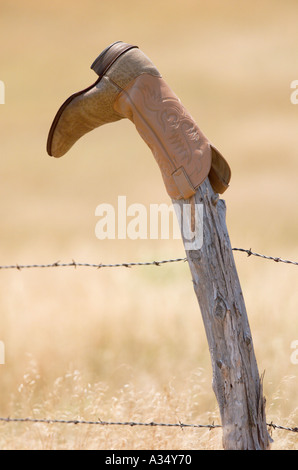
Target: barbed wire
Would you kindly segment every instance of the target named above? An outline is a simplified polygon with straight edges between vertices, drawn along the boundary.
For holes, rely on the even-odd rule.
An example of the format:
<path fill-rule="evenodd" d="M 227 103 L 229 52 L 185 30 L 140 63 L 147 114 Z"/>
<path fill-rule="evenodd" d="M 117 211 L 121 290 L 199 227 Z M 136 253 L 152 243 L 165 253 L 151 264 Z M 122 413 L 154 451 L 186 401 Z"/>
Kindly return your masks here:
<path fill-rule="evenodd" d="M 125 267 L 129 268 L 135 266 L 147 266 L 152 265 L 159 266 L 163 264 L 170 263 L 185 261 L 188 259 L 186 258 L 179 258 L 175 259 L 170 259 L 158 261 L 140 262 L 117 263 L 113 264 L 93 263 L 83 263 L 74 261 L 67 263 L 62 263 L 59 261 L 49 264 L 32 264 L 22 265 L 18 264 L 12 265 L 0 265 L 0 269 L 17 269 L 19 270 L 29 268 L 43 268 L 66 267 L 91 267 L 99 269 L 102 268 L 106 268 L 111 267 L 109 268 L 120 267 Z"/>
<path fill-rule="evenodd" d="M 251 249 L 235 248 L 231 249 L 235 251 L 243 252 L 247 253 L 248 257 L 250 256 L 254 256 L 269 260 L 276 262 L 286 263 L 287 264 L 298 265 L 298 262 L 284 259 L 279 257 L 275 257 L 269 256 L 263 254 L 252 252 Z"/>
<path fill-rule="evenodd" d="M 0 417 L 0 422 L 13 423 L 11 422 L 20 423 L 33 423 L 56 424 L 72 424 L 77 425 L 81 424 L 90 425 L 115 426 L 126 426 L 133 427 L 137 426 L 152 427 L 164 427 L 195 428 L 206 428 L 210 430 L 217 428 L 222 428 L 222 425 L 218 424 L 188 424 L 180 422 L 178 423 L 170 423 L 156 422 L 152 421 L 143 423 L 145 422 L 126 421 L 122 422 L 116 421 L 104 421 L 100 419 L 95 421 L 90 420 L 76 419 L 72 419 L 68 420 L 64 419 L 30 418 L 31 417 L 23 418 Z M 274 429 L 284 430 L 293 432 L 298 433 L 298 427 L 288 427 L 280 425 L 275 424 L 272 422 L 266 423 L 268 427 L 272 427 Z"/>
<path fill-rule="evenodd" d="M 181 422 L 177 423 L 160 423 L 152 421 L 147 423 L 131 421 L 126 421 L 122 422 L 116 421 L 104 421 L 100 419 L 96 421 L 85 420 L 81 419 L 72 419 L 68 420 L 62 419 L 30 418 L 22 418 L 0 417 L 0 422 L 13 423 L 34 423 L 57 424 L 72 424 L 76 425 L 80 424 L 110 426 L 128 426 L 132 427 L 136 426 L 155 427 L 167 427 L 192 428 L 206 428 L 210 430 L 223 427 L 218 424 L 186 424 Z M 182 258 L 168 259 L 157 261 L 135 262 L 108 264 L 98 263 L 82 263 L 74 261 L 67 263 L 62 263 L 59 261 L 49 264 L 28 264 L 0 265 L 0 269 L 18 269 L 16 270 L 35 268 L 75 267 L 91 267 L 99 269 L 102 268 L 126 267 L 128 268 L 136 266 L 160 266 L 164 264 L 179 262 L 187 262 L 187 257 Z M 298 265 L 298 262 L 276 257 L 266 255 L 254 252 L 250 249 L 236 248 L 232 248 L 233 251 L 237 251 L 247 253 L 248 257 L 253 256 L 258 257 L 276 262 L 286 263 L 287 264 Z M 265 423 L 273 429 L 285 430 L 297 433 L 298 427 L 288 427 L 272 423 Z"/>
<path fill-rule="evenodd" d="M 101 420 L 93 421 L 78 419 L 65 420 L 61 419 L 49 419 L 27 418 L 9 418 L 0 418 L 0 421 L 7 422 L 24 422 L 35 423 L 58 424 L 84 424 L 91 425 L 114 426 L 128 426 L 132 427 L 136 426 L 155 427 L 169 427 L 192 428 L 207 428 L 212 429 L 216 428 L 221 427 L 221 425 L 211 424 L 206 425 L 202 424 L 186 424 L 181 422 L 177 423 L 163 423 L 151 421 L 146 423 L 142 422 L 128 421 L 121 422 L 115 421 L 105 421 Z"/>
<path fill-rule="evenodd" d="M 182 262 L 186 262 L 188 258 L 184 257 L 185 258 L 166 259 L 157 261 L 137 262 L 117 263 L 113 264 L 93 263 L 81 262 L 77 262 L 73 260 L 67 263 L 58 261 L 53 263 L 43 264 L 22 264 L 0 265 L 0 270 L 11 269 L 15 269 L 20 270 L 24 269 L 41 268 L 74 267 L 74 268 L 81 267 L 87 267 L 99 269 L 104 268 L 109 268 L 124 267 L 128 268 L 138 266 L 159 266 L 170 263 Z M 258 257 L 276 262 L 285 263 L 287 264 L 298 265 L 298 262 L 285 259 L 279 257 L 275 257 L 262 254 L 251 251 L 251 249 L 236 248 L 232 248 L 233 251 L 237 251 L 247 253 L 248 257 L 253 256 Z"/>

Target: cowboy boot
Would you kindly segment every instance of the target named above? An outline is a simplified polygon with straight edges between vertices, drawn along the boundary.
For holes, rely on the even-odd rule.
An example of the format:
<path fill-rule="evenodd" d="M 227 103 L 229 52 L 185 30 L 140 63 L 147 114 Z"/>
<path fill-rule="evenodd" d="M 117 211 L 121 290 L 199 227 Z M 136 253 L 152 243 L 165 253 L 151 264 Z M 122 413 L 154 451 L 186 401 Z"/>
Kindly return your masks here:
<path fill-rule="evenodd" d="M 150 148 L 160 168 L 167 192 L 172 199 L 187 199 L 193 195 L 200 184 L 208 177 L 215 192 L 222 193 L 227 189 L 230 179 L 230 169 L 225 159 L 204 135 L 178 98 L 164 80 L 155 66 L 138 47 L 118 41 L 105 49 L 90 67 L 100 76 L 93 85 L 71 96 L 65 101 L 56 114 L 49 133 L 47 145 L 48 154 L 55 157 L 60 157 L 66 153 L 78 139 L 88 132 L 104 124 L 117 121 L 123 118 L 128 118 L 134 123 L 138 132 Z"/>

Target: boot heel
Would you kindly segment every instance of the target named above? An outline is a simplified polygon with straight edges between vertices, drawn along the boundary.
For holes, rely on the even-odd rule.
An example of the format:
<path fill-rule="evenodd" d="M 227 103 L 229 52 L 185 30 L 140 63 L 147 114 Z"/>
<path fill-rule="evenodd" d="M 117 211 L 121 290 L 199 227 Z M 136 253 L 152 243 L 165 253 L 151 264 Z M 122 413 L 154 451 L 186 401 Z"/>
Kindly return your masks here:
<path fill-rule="evenodd" d="M 133 48 L 138 48 L 138 46 L 133 45 L 120 41 L 116 41 L 102 51 L 98 57 L 94 61 L 91 66 L 91 69 L 100 77 L 102 77 L 116 60 L 124 53 Z"/>

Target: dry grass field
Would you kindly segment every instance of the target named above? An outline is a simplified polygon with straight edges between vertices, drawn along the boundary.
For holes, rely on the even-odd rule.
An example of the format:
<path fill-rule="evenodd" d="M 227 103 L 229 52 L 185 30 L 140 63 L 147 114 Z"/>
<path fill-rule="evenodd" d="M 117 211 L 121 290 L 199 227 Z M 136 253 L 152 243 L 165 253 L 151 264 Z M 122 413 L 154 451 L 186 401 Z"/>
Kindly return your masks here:
<path fill-rule="evenodd" d="M 226 157 L 232 168 L 231 188 L 223 195 L 227 205 L 227 222 L 232 245 L 269 255 L 298 260 L 297 118 L 298 106 L 291 102 L 291 81 L 298 79 L 297 58 L 297 1 L 184 0 L 107 2 L 95 0 L 73 1 L 2 0 L 0 10 L 0 79 L 5 85 L 5 104 L 0 105 L 1 204 L 0 265 L 65 262 L 120 263 L 185 257 L 181 240 L 99 240 L 95 235 L 95 208 L 102 203 L 116 204 L 119 195 L 126 195 L 128 204 L 170 203 L 155 161 L 129 121 L 122 121 L 98 129 L 81 139 L 63 159 L 55 160 L 46 154 L 47 133 L 57 109 L 69 95 L 91 84 L 97 78 L 89 67 L 101 50 L 117 39 L 137 44 L 153 61 L 204 132 Z M 0 270 L 0 340 L 5 344 L 5 364 L 0 365 L 1 396 L 0 417 L 17 417 L 177 423 L 220 424 L 217 404 L 211 387 L 212 373 L 207 342 L 188 267 L 184 262 L 159 266 L 104 268 L 68 268 Z M 234 253 L 247 308 L 260 373 L 264 373 L 264 392 L 267 402 L 267 422 L 290 427 L 298 425 L 298 365 L 291 360 L 291 343 L 298 339 L 298 270 L 295 266 Z M 0 449 L 221 449 L 221 430 L 78 425 L 58 424 L 0 423 Z M 297 433 L 273 429 L 273 449 L 298 449 Z"/>

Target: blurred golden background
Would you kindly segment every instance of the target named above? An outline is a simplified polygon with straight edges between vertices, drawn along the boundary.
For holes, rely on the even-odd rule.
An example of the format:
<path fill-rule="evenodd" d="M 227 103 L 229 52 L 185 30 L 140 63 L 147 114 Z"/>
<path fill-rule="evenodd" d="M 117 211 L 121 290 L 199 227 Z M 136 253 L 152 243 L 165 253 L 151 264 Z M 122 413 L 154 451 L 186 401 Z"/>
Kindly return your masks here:
<path fill-rule="evenodd" d="M 137 44 L 151 59 L 207 136 L 228 160 L 232 170 L 231 186 L 224 196 L 227 206 L 227 223 L 232 245 L 283 258 L 298 260 L 297 184 L 298 108 L 291 101 L 291 81 L 298 79 L 297 54 L 297 22 L 298 6 L 295 0 L 257 2 L 185 0 L 108 2 L 89 0 L 82 2 L 68 1 L 2 0 L 0 7 L 0 79 L 5 85 L 5 104 L 0 104 L 1 204 L 1 265 L 65 262 L 116 263 L 185 257 L 181 240 L 97 240 L 95 209 L 101 203 L 117 204 L 118 195 L 126 195 L 128 204 L 170 203 L 154 158 L 129 121 L 124 120 L 95 130 L 81 139 L 65 156 L 57 161 L 46 154 L 47 134 L 57 109 L 69 95 L 92 84 L 97 78 L 89 66 L 105 47 L 116 40 Z M 0 339 L 5 345 L 5 365 L 0 365 L 1 383 L 0 416 L 50 418 L 123 420 L 202 423 L 220 422 L 215 398 L 211 387 L 212 373 L 205 335 L 187 264 L 180 263 L 166 266 L 104 269 L 70 268 L 17 270 L 1 270 Z M 265 371 L 264 390 L 267 400 L 267 420 L 285 426 L 297 426 L 297 365 L 291 361 L 291 342 L 298 339 L 298 320 L 297 267 L 234 253 L 247 307 L 260 373 Z M 90 427 L 5 423 L 0 425 L 0 449 L 175 449 L 221 448 L 221 430 L 186 430 L 163 428 Z M 275 430 L 273 448 L 298 449 L 296 434 Z"/>

